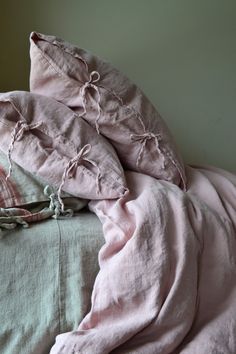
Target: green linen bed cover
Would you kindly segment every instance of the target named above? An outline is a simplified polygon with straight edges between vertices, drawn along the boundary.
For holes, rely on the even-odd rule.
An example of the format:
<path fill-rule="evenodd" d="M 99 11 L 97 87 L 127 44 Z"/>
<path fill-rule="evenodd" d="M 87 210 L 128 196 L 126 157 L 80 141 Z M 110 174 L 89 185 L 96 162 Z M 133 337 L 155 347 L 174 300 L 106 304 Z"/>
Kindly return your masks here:
<path fill-rule="evenodd" d="M 16 229 L 4 232 L 4 235 L 0 242 L 0 354 L 48 354 L 57 334 L 75 329 L 90 307 L 90 299 L 93 285 L 98 269 L 97 254 L 104 241 L 100 222 L 96 216 L 88 211 L 82 210 L 72 218 L 58 219 L 50 219 L 33 224 L 27 229 L 17 227 Z"/>

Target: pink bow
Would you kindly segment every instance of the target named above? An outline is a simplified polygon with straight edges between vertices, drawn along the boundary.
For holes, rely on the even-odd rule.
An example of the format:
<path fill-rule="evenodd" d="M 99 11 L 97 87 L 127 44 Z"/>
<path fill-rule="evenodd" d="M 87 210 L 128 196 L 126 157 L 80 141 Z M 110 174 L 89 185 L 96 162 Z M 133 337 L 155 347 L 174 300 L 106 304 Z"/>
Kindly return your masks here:
<path fill-rule="evenodd" d="M 162 157 L 162 168 L 165 168 L 165 158 L 159 146 L 159 142 L 161 139 L 162 138 L 160 134 L 155 134 L 151 132 L 146 132 L 142 134 L 131 134 L 131 136 L 130 136 L 132 141 L 136 141 L 141 143 L 141 147 L 137 158 L 136 165 L 138 167 L 140 163 L 141 157 L 143 153 L 145 147 L 148 140 L 154 139 L 155 140 L 156 148 L 158 152 Z"/>
<path fill-rule="evenodd" d="M 80 114 L 80 116 L 82 116 L 87 113 L 86 106 L 87 101 L 86 98 L 86 90 L 90 88 L 93 88 L 96 92 L 98 94 L 97 107 L 97 112 L 98 110 L 97 116 L 95 122 L 96 129 L 98 134 L 100 134 L 99 129 L 99 125 L 98 121 L 100 117 L 101 113 L 101 109 L 100 104 L 101 98 L 98 87 L 94 84 L 100 80 L 100 75 L 97 71 L 93 71 L 90 73 L 89 80 L 89 81 L 84 84 L 81 88 L 81 93 L 83 108 L 83 113 Z"/>
<path fill-rule="evenodd" d="M 9 146 L 7 156 L 8 154 L 9 168 L 8 175 L 6 176 L 6 180 L 9 178 L 12 172 L 12 161 L 11 156 L 14 146 L 15 141 L 19 141 L 23 136 L 26 131 L 28 131 L 39 128 L 42 124 L 42 122 L 41 122 L 30 124 L 23 120 L 19 120 L 16 124 L 14 129 L 11 135 L 12 138 L 10 143 Z"/>
<path fill-rule="evenodd" d="M 86 157 L 89 153 L 91 149 L 91 145 L 90 144 L 86 144 L 79 152 L 75 157 L 70 160 L 65 168 L 62 178 L 61 183 L 58 190 L 58 199 L 60 203 L 62 212 L 64 211 L 64 204 L 61 198 L 61 192 L 64 185 L 67 177 L 69 178 L 73 178 L 78 166 L 78 165 L 82 163 L 82 161 L 86 161 L 88 162 L 97 168 L 96 184 L 97 186 L 97 195 L 100 191 L 100 183 L 99 185 L 100 177 L 100 173 L 101 175 L 100 169 L 96 162 L 95 162 L 91 160 Z"/>

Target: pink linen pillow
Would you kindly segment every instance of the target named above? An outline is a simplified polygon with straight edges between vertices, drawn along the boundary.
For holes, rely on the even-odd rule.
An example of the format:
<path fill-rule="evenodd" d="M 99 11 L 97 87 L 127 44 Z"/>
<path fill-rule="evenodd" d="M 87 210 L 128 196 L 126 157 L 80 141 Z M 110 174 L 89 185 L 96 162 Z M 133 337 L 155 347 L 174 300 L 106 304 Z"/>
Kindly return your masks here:
<path fill-rule="evenodd" d="M 178 152 L 173 139 L 166 125 L 154 107 L 141 91 L 120 72 L 104 61 L 82 49 L 76 47 L 55 37 L 33 32 L 30 37 L 31 46 L 30 50 L 31 62 L 30 91 L 53 97 L 70 107 L 86 120 L 102 134 L 107 137 L 115 148 L 121 161 L 126 168 L 144 173 L 157 178 L 170 181 L 185 188 L 186 182 L 184 164 Z"/>
<path fill-rule="evenodd" d="M 0 94 L 0 149 L 9 156 L 9 175 L 11 171 L 11 159 L 25 169 L 40 176 L 53 185 L 59 188 L 58 195 L 63 190 L 77 197 L 88 199 L 111 199 L 120 197 L 126 192 L 124 173 L 118 158 L 112 146 L 87 123 L 79 117 L 75 118 L 75 114 L 71 109 L 51 98 L 22 91 L 16 91 Z"/>
<path fill-rule="evenodd" d="M 45 204 L 56 208 L 56 205 L 53 204 L 56 191 L 48 185 L 46 181 L 40 177 L 25 170 L 14 162 L 12 162 L 12 168 L 14 173 L 11 174 L 10 178 L 6 179 L 9 169 L 9 161 L 6 154 L 0 150 L 0 209 L 4 210 L 10 208 L 17 208 L 26 206 L 32 210 L 36 204 L 41 205 Z M 65 205 L 67 209 L 73 209 L 73 211 L 77 211 L 83 208 L 88 204 L 88 200 L 70 196 L 70 194 L 63 192 L 62 197 Z"/>
<path fill-rule="evenodd" d="M 6 179 L 8 173 L 9 167 L 9 162 L 6 154 L 0 150 L 0 208 L 11 208 L 44 202 L 49 200 L 48 196 L 43 192 L 47 184 L 43 179 L 25 170 L 15 163 L 12 163 L 12 167 L 14 172 L 10 178 Z"/>

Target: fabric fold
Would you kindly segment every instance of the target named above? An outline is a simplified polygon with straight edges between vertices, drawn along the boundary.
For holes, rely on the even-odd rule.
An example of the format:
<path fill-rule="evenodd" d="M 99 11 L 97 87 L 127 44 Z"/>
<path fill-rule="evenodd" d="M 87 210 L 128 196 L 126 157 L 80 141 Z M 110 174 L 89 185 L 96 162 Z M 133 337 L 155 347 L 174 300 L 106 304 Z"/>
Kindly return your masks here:
<path fill-rule="evenodd" d="M 236 347 L 236 340 L 231 336 L 230 350 L 223 342 L 218 344 L 217 337 L 228 336 L 236 329 L 236 286 L 234 281 L 236 274 L 236 233 L 231 218 L 236 216 L 236 204 L 234 197 L 221 188 L 221 183 L 236 183 L 236 176 L 231 175 L 232 182 L 221 170 L 195 169 L 189 167 L 189 192 L 184 192 L 169 182 L 157 181 L 153 178 L 133 172 L 125 172 L 129 190 L 124 197 L 117 200 L 91 201 L 88 206 L 99 218 L 103 226 L 105 242 L 99 253 L 100 271 L 97 276 L 92 295 L 92 303 L 90 311 L 76 330 L 58 335 L 50 354 L 70 354 L 75 353 L 94 354 L 135 354 L 212 353 L 212 348 L 221 352 L 235 353 Z M 208 203 L 218 192 L 221 197 L 222 204 Z M 226 213 L 227 205 L 231 205 L 231 217 Z M 205 192 L 198 191 L 198 181 Z M 230 322 L 230 334 L 226 329 Z"/>

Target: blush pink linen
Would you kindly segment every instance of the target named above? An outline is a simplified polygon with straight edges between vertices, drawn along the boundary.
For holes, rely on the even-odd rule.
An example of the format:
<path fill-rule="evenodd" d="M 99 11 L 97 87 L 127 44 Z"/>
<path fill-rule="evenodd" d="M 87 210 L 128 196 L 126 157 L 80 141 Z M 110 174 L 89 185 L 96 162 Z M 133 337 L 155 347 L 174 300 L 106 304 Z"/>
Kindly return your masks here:
<path fill-rule="evenodd" d="M 124 167 L 131 170 L 141 172 L 159 179 L 163 179 L 172 182 L 185 188 L 186 181 L 183 161 L 177 149 L 173 139 L 164 121 L 154 107 L 137 86 L 132 83 L 121 73 L 106 62 L 82 49 L 76 47 L 55 37 L 32 32 L 30 39 L 31 44 L 30 51 L 31 62 L 30 91 L 53 97 L 69 106 L 87 121 L 100 133 L 107 137 L 115 148 Z"/>
<path fill-rule="evenodd" d="M 236 175 L 214 168 L 195 168 L 187 167 L 188 192 L 184 192 L 171 183 L 162 181 L 134 172 L 127 172 L 126 176 L 129 192 L 119 200 L 90 201 L 90 209 L 97 214 L 103 225 L 104 236 L 106 242 L 99 254 L 100 271 L 94 285 L 91 310 L 75 331 L 58 335 L 50 354 L 70 354 L 74 353 L 93 354 L 183 354 L 236 353 Z"/>
<path fill-rule="evenodd" d="M 75 113 L 69 108 L 53 99 L 36 94 L 20 91 L 0 94 L 0 149 L 6 153 L 9 158 L 10 172 L 15 173 L 11 169 L 11 159 L 28 171 L 35 173 L 44 178 L 49 183 L 75 196 L 88 199 L 118 198 L 124 194 L 126 190 L 123 169 L 113 148 L 102 136 L 97 135 L 93 128 L 79 117 L 75 117 Z"/>

